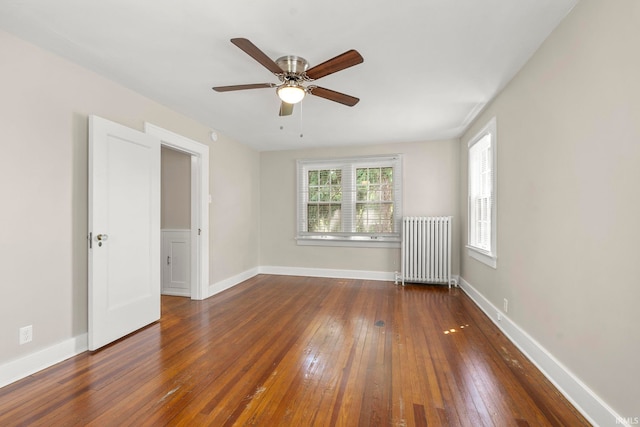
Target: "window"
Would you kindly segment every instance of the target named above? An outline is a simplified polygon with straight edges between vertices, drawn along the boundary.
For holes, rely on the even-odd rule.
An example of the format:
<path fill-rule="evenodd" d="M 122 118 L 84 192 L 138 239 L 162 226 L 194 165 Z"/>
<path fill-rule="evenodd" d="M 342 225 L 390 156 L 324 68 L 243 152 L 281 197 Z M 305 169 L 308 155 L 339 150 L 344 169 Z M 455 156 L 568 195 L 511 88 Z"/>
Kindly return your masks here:
<path fill-rule="evenodd" d="M 297 164 L 298 180 L 298 214 L 297 239 L 299 244 L 365 246 L 392 246 L 399 247 L 401 226 L 401 158 L 398 154 L 393 156 L 324 160 L 299 160 Z"/>
<path fill-rule="evenodd" d="M 468 242 L 467 246 L 469 255 L 478 260 L 494 268 L 497 266 L 496 245 L 496 121 L 494 117 L 474 138 L 469 141 L 468 166 Z"/>

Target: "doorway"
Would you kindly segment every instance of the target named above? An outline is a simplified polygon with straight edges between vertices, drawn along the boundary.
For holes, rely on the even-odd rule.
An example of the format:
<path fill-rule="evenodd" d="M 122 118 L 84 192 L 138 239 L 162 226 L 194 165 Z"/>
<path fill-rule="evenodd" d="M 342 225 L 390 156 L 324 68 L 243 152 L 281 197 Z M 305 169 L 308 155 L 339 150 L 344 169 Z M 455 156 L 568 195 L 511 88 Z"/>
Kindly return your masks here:
<path fill-rule="evenodd" d="M 190 299 L 201 300 L 210 296 L 209 285 L 209 207 L 210 200 L 209 191 L 209 147 L 205 145 L 149 123 L 144 123 L 145 132 L 160 138 L 162 148 L 167 148 L 190 156 L 190 226 L 189 231 L 190 261 L 189 271 L 191 285 L 190 290 Z"/>
<path fill-rule="evenodd" d="M 161 211 L 160 216 L 161 232 L 161 295 L 167 295 L 185 297 L 191 297 L 191 248 L 190 241 L 191 217 L 190 213 L 191 203 L 191 155 L 166 147 L 161 147 Z"/>

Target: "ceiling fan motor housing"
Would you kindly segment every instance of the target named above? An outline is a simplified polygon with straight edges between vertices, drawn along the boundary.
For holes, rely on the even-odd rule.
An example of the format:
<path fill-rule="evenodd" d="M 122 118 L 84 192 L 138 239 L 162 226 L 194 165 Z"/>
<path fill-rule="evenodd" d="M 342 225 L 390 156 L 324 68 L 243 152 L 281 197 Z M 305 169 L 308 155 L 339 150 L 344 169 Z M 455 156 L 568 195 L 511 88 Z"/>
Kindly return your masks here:
<path fill-rule="evenodd" d="M 309 64 L 307 60 L 301 57 L 289 55 L 278 58 L 275 62 L 283 71 L 288 80 L 292 78 L 298 77 L 302 77 L 302 75 L 308 68 Z"/>

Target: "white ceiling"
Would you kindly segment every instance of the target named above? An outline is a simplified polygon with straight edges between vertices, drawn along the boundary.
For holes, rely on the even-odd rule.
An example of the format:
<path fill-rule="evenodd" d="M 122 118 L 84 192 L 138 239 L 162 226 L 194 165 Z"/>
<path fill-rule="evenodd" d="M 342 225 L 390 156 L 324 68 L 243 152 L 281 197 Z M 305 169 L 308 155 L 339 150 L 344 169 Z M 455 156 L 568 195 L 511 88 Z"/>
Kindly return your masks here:
<path fill-rule="evenodd" d="M 0 28 L 93 70 L 257 150 L 263 150 L 435 140 L 460 136 L 480 110 L 505 86 L 578 0 L 325 0 L 321 2 L 281 0 L 0 0 Z M 279 102 L 274 88 L 218 93 L 210 87 L 237 84 L 278 82 L 276 77 L 229 41 L 233 37 L 246 37 L 273 59 L 286 55 L 304 56 L 312 67 L 349 49 L 357 49 L 364 58 L 364 63 L 318 80 L 315 84 L 360 98 L 354 108 L 313 96 L 306 97 L 291 117 L 278 117 Z"/>

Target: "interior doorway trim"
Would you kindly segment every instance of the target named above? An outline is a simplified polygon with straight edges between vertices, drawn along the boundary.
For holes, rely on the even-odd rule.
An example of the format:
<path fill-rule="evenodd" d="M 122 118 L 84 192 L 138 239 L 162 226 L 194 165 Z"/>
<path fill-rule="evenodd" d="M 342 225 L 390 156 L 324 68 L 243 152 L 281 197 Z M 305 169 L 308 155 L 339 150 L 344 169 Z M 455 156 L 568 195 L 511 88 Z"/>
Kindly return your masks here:
<path fill-rule="evenodd" d="M 191 275 L 192 279 L 191 290 L 191 299 L 200 300 L 209 297 L 209 167 L 209 147 L 203 144 L 147 122 L 144 122 L 145 133 L 159 137 L 163 146 L 191 155 Z"/>

